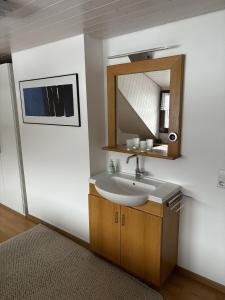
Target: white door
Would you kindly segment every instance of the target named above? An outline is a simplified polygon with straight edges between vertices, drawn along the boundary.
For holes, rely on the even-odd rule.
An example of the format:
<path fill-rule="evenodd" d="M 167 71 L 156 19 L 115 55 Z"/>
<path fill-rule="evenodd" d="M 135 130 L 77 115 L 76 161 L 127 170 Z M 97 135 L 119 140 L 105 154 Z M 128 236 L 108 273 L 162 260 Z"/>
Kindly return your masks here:
<path fill-rule="evenodd" d="M 4 205 L 21 213 L 24 211 L 23 206 L 22 188 L 21 181 L 21 177 L 19 161 L 19 156 L 17 140 L 15 113 L 14 98 L 12 82 L 11 81 L 12 77 L 11 64 L 4 64 L 0 66 L 0 150 L 0 202 Z"/>

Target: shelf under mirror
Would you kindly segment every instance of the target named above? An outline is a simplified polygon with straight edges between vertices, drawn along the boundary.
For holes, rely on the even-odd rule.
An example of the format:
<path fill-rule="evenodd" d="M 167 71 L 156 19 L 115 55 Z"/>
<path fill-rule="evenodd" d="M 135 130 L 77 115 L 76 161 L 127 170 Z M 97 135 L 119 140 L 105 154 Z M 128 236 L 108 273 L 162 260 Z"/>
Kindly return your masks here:
<path fill-rule="evenodd" d="M 102 148 L 103 150 L 115 152 L 125 153 L 130 154 L 130 155 L 135 154 L 143 156 L 159 158 L 164 159 L 174 160 L 180 157 L 180 155 L 169 155 L 164 151 L 158 150 L 154 150 L 142 152 L 138 150 L 127 150 L 126 146 L 120 146 L 118 145 L 113 147 L 111 146 L 106 146 Z"/>

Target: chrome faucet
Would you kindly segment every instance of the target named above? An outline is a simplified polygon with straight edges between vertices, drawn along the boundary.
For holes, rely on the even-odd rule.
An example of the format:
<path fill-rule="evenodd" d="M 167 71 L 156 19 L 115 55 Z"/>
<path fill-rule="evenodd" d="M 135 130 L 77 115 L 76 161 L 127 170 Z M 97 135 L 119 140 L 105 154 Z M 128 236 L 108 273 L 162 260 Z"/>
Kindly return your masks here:
<path fill-rule="evenodd" d="M 130 159 L 136 157 L 136 164 L 135 175 L 136 179 L 141 179 L 143 177 L 144 173 L 144 172 L 141 171 L 139 167 L 139 158 L 137 154 L 133 154 L 135 155 L 132 155 L 128 157 L 127 158 L 126 163 L 128 164 L 130 160 Z"/>

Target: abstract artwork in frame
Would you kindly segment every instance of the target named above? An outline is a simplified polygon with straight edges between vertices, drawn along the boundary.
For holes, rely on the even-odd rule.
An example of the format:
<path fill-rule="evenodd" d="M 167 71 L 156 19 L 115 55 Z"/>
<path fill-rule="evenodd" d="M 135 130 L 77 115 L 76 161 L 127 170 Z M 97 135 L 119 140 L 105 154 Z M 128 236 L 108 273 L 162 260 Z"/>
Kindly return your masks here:
<path fill-rule="evenodd" d="M 19 81 L 23 121 L 24 123 L 35 124 L 53 125 L 70 126 L 81 127 L 79 100 L 79 89 L 78 74 L 70 74 L 61 76 L 42 78 L 39 79 Z"/>

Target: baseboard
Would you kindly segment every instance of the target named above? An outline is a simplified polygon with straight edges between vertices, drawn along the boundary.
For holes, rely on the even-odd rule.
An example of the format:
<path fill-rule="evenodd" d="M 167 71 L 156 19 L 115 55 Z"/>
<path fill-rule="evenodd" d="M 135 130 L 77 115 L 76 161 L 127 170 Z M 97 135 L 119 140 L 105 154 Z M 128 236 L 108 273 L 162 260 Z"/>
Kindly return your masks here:
<path fill-rule="evenodd" d="M 176 273 L 188 278 L 192 279 L 196 281 L 212 288 L 224 294 L 225 294 L 225 286 L 209 279 L 207 278 L 190 271 L 181 267 L 177 266 L 176 265 L 175 271 Z"/>
<path fill-rule="evenodd" d="M 88 243 L 77 237 L 55 226 L 44 221 L 29 214 L 27 214 L 26 217 L 29 220 L 37 224 L 42 224 L 59 233 L 72 240 L 78 244 L 88 249 L 89 249 L 89 243 Z"/>
<path fill-rule="evenodd" d="M 14 210 L 15 209 L 10 208 L 7 206 L 1 203 L 0 202 L 0 207 L 1 207 L 6 210 L 10 212 L 10 213 L 14 213 L 12 214 L 22 217 L 20 216 L 25 217 L 25 215 Z"/>

